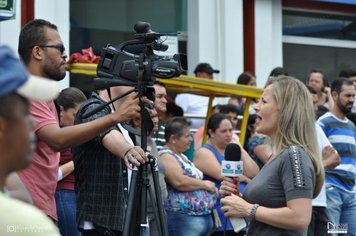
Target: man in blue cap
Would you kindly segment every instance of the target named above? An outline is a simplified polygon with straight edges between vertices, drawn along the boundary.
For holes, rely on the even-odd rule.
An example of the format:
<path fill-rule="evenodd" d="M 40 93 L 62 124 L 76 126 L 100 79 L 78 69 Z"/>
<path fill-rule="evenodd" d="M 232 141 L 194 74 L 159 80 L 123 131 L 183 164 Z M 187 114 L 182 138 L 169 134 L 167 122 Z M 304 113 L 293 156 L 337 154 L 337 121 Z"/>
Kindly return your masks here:
<path fill-rule="evenodd" d="M 31 162 L 35 146 L 36 139 L 32 129 L 34 124 L 29 114 L 29 99 L 33 100 L 42 101 L 53 100 L 58 94 L 56 86 L 48 80 L 28 74 L 27 70 L 21 62 L 10 48 L 1 46 L 0 49 L 0 148 L 0 210 L 0 235 L 7 235 L 13 233 L 17 235 L 59 235 L 57 228 L 47 216 L 35 208 L 23 202 L 8 197 L 5 185 L 5 180 L 10 173 L 26 168 Z"/>

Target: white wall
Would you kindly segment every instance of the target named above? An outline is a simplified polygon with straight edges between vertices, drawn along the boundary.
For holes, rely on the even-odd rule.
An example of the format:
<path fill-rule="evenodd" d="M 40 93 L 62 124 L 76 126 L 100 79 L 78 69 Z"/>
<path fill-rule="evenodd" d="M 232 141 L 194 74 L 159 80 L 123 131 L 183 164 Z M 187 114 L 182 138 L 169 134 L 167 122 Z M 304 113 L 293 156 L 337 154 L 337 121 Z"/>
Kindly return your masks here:
<path fill-rule="evenodd" d="M 255 0 L 255 71 L 257 78 L 257 87 L 263 87 L 267 79 L 269 74 L 273 68 L 279 66 L 283 66 L 282 39 L 282 9 L 281 0 Z"/>
<path fill-rule="evenodd" d="M 15 19 L 8 20 L 1 22 L 0 23 L 0 44 L 2 45 L 6 45 L 10 46 L 13 50 L 17 52 L 18 44 L 18 39 L 21 27 L 21 0 L 17 0 L 16 3 L 16 12 Z"/>
<path fill-rule="evenodd" d="M 47 20 L 57 25 L 60 34 L 66 48 L 66 51 L 69 52 L 69 33 L 70 29 L 69 18 L 69 0 L 63 0 L 59 1 L 55 0 L 35 0 L 35 18 L 39 18 Z M 0 23 L 0 45 L 7 45 L 14 49 L 17 53 L 18 43 L 18 39 L 21 29 L 21 0 L 16 0 L 16 14 L 15 19 L 5 21 Z M 58 83 L 61 90 L 69 86 L 69 77 L 67 73 L 66 78 Z"/>
<path fill-rule="evenodd" d="M 219 58 L 222 72 L 221 77 L 222 81 L 232 83 L 236 83 L 237 78 L 239 74 L 243 72 L 244 65 L 243 58 L 243 7 L 242 0 L 226 0 L 222 1 L 218 1 L 222 4 L 220 14 L 221 15 L 220 26 L 221 32 L 217 36 L 220 41 L 220 48 L 221 53 Z"/>
<path fill-rule="evenodd" d="M 190 0 L 188 3 L 188 57 L 189 75 L 194 75 L 193 71 L 199 62 L 206 62 L 211 63 L 212 67 L 220 70 L 220 74 L 214 75 L 215 80 L 227 82 L 236 83 L 236 79 L 243 69 L 243 45 L 242 0 L 226 0 L 222 1 L 216 0 Z"/>
<path fill-rule="evenodd" d="M 55 0 L 35 0 L 35 18 L 39 18 L 47 20 L 57 25 L 59 32 L 66 49 L 66 52 L 69 53 L 69 39 L 70 31 L 69 0 L 63 0 L 59 1 Z M 67 76 L 63 80 L 59 82 L 60 90 L 69 86 L 69 76 L 67 72 Z"/>

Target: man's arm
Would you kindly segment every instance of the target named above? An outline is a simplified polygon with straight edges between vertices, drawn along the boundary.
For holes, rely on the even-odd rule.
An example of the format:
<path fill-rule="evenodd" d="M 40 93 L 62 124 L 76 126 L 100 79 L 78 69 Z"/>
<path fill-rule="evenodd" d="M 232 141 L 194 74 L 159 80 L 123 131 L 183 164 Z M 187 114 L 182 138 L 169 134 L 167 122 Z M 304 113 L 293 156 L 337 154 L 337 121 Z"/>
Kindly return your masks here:
<path fill-rule="evenodd" d="M 334 168 L 339 165 L 341 160 L 339 155 L 335 148 L 333 148 L 333 147 L 322 129 L 320 125 L 316 125 L 316 129 L 317 133 L 318 141 L 321 151 L 323 164 L 326 169 Z"/>
<path fill-rule="evenodd" d="M 72 161 L 70 161 L 64 164 L 59 166 L 58 177 L 58 181 L 59 181 L 66 177 L 72 173 L 73 173 L 74 169 L 74 162 Z"/>
<path fill-rule="evenodd" d="M 102 142 L 103 146 L 115 155 L 120 157 L 124 159 L 127 167 L 130 168 L 134 167 L 131 165 L 139 166 L 149 161 L 144 152 L 139 146 L 133 146 L 127 142 L 122 134 L 117 130 L 112 130 L 109 132 L 103 137 Z"/>
<path fill-rule="evenodd" d="M 124 102 L 117 108 L 116 112 L 100 118 L 96 120 L 91 121 L 87 123 L 71 126 L 61 128 L 56 124 L 51 124 L 41 127 L 36 133 L 39 139 L 44 141 L 52 148 L 55 150 L 60 151 L 67 148 L 81 144 L 97 136 L 102 132 L 119 123 L 125 122 L 132 119 L 140 114 L 140 108 L 138 104 L 138 100 L 137 93 L 134 93 L 127 96 Z"/>
<path fill-rule="evenodd" d="M 334 168 L 339 165 L 341 160 L 339 155 L 337 151 L 330 145 L 325 147 L 324 148 L 322 151 L 322 160 L 323 164 L 326 169 L 330 169 Z"/>

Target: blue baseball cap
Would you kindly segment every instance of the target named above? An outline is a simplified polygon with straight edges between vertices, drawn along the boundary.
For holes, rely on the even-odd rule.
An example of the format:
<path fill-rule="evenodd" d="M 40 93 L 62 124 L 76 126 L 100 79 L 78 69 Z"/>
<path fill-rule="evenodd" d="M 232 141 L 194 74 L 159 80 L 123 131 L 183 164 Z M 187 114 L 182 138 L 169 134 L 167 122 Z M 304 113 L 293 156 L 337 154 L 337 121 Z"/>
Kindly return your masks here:
<path fill-rule="evenodd" d="M 42 101 L 47 101 L 54 100 L 58 96 L 59 90 L 57 84 L 49 79 L 43 78 L 38 76 L 30 75 L 26 68 L 22 62 L 15 54 L 13 50 L 6 46 L 0 46 L 0 97 L 14 92 L 26 98 L 31 100 Z"/>

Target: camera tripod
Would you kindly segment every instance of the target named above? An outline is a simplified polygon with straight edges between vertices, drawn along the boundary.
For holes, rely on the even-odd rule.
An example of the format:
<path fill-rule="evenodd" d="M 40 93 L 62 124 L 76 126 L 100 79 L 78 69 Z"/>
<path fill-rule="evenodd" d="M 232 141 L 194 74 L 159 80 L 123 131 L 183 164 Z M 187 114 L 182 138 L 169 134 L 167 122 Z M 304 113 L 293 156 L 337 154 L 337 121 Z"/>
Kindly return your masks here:
<path fill-rule="evenodd" d="M 131 179 L 130 188 L 123 232 L 122 236 L 137 236 L 142 235 L 147 226 L 147 191 L 150 195 L 150 198 L 153 206 L 156 225 L 160 236 L 168 236 L 167 222 L 162 200 L 158 174 L 159 171 L 158 166 L 157 157 L 147 154 L 150 162 L 133 169 Z M 131 133 L 136 135 L 141 136 L 141 147 L 145 152 L 147 148 L 147 138 L 148 130 L 146 127 L 154 124 L 147 124 L 147 121 L 151 119 L 150 115 L 146 109 L 144 104 L 140 98 L 141 116 L 141 132 L 128 125 L 123 124 L 123 127 Z M 135 88 L 113 99 L 112 100 L 109 92 L 110 101 L 98 107 L 90 112 L 83 114 L 84 118 L 92 115 L 103 109 L 105 107 L 121 98 L 122 98 L 135 91 L 139 91 L 140 97 L 143 90 Z M 148 165 L 150 165 L 153 182 L 154 192 L 152 192 L 148 171 Z"/>
<path fill-rule="evenodd" d="M 167 222 L 162 200 L 158 174 L 159 171 L 157 157 L 147 154 L 150 162 L 140 166 L 139 168 L 134 167 L 132 171 L 129 195 L 124 224 L 123 236 L 137 236 L 142 235 L 147 226 L 147 193 L 149 193 L 153 207 L 155 220 L 159 235 L 157 236 L 168 236 Z M 123 124 L 123 127 L 131 133 L 136 135 L 141 136 L 141 147 L 145 152 L 147 148 L 147 138 L 148 130 L 146 127 L 154 124 L 147 124 L 148 119 L 150 122 L 150 116 L 143 103 L 140 98 L 141 116 L 141 132 L 128 125 Z M 104 108 L 104 107 L 125 96 L 135 91 L 139 91 L 141 95 L 140 89 L 133 89 L 111 100 L 111 96 L 109 93 L 110 101 L 83 115 L 84 118 L 88 117 Z M 148 171 L 148 165 L 150 165 L 153 182 L 154 192 L 152 192 Z"/>
<path fill-rule="evenodd" d="M 158 165 L 157 158 L 149 154 L 148 153 L 149 163 L 142 165 L 138 168 L 134 168 L 132 172 L 130 188 L 124 226 L 123 236 L 137 236 L 143 234 L 147 224 L 147 193 L 149 193 L 153 205 L 155 221 L 156 222 L 158 231 L 160 236 L 168 236 L 167 222 L 162 200 L 158 174 Z M 146 109 L 144 104 L 140 98 L 141 116 L 141 147 L 145 152 L 147 148 L 147 137 L 148 133 L 147 124 L 147 120 L 151 120 L 150 115 Z M 150 180 L 148 176 L 148 165 L 150 165 L 153 180 L 154 194 L 150 186 Z M 138 88 L 139 96 L 142 97 L 146 88 L 142 88 L 141 80 L 138 80 Z M 140 70 L 138 77 L 142 78 L 143 74 L 143 70 Z M 154 206 L 156 202 L 157 207 Z M 133 130 L 132 133 L 136 133 Z M 128 130 L 130 133 L 130 128 Z"/>
<path fill-rule="evenodd" d="M 135 236 L 142 235 L 147 227 L 147 223 L 148 219 L 147 214 L 147 194 L 148 192 L 151 199 L 154 211 L 155 222 L 160 236 L 168 236 L 168 232 L 167 227 L 166 218 L 162 202 L 161 192 L 159 186 L 157 159 L 156 157 L 149 155 L 150 163 L 141 166 L 136 170 L 132 172 L 130 192 L 129 193 L 129 199 L 127 208 L 126 213 L 123 234 L 125 236 Z M 148 164 L 151 168 L 151 172 L 153 179 L 153 183 L 154 191 L 153 193 L 151 188 L 150 181 L 148 175 Z"/>
<path fill-rule="evenodd" d="M 97 75 L 102 78 L 94 81 L 96 89 L 108 89 L 109 94 L 111 101 L 106 103 L 89 113 L 83 115 L 84 118 L 97 112 L 106 106 L 134 91 L 139 93 L 141 113 L 141 134 L 138 134 L 138 131 L 127 125 L 122 126 L 132 134 L 141 135 L 141 148 L 146 152 L 147 146 L 147 138 L 148 130 L 144 121 L 152 120 L 141 98 L 147 97 L 153 100 L 152 93 L 149 93 L 149 88 L 153 89 L 154 76 L 158 74 L 163 78 L 170 78 L 180 75 L 180 64 L 175 60 L 158 60 L 154 54 L 153 50 L 165 50 L 164 44 L 157 40 L 164 34 L 160 34 L 149 31 L 151 25 L 139 23 L 135 29 L 138 34 L 137 39 L 129 41 L 119 45 L 120 51 L 108 45 L 103 52 L 97 70 Z M 161 192 L 159 185 L 157 158 L 149 155 L 150 163 L 142 165 L 138 168 L 133 168 L 123 231 L 123 236 L 138 236 L 143 234 L 147 224 L 147 193 L 149 192 L 154 211 L 155 220 L 160 236 L 168 236 L 167 222 L 165 212 L 162 201 Z M 113 99 L 111 99 L 109 86 L 130 86 L 135 88 Z M 146 48 L 138 54 L 136 53 L 132 54 L 124 51 L 125 47 L 130 46 L 138 46 L 143 44 Z M 154 195 L 150 185 L 148 175 L 148 165 L 150 165 L 152 177 L 153 177 Z"/>

